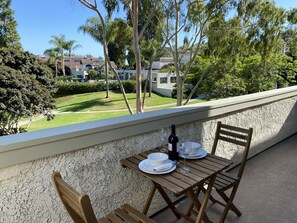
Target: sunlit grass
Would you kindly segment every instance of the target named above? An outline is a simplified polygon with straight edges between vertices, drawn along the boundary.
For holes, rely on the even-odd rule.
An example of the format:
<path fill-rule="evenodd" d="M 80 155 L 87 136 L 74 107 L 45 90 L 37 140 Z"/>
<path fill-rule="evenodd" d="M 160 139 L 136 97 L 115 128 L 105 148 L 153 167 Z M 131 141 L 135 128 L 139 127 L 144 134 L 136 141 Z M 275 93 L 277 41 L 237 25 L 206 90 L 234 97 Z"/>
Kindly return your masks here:
<path fill-rule="evenodd" d="M 105 92 L 97 92 L 95 93 L 90 93 L 73 95 L 62 97 L 57 98 L 56 101 L 57 110 L 64 111 L 69 111 L 73 112 L 78 111 L 96 111 L 119 110 L 127 108 L 121 93 L 110 92 L 110 97 L 105 99 Z M 152 94 L 152 97 L 145 99 L 145 106 L 153 106 L 173 103 L 177 101 L 172 98 L 163 97 L 156 94 Z M 135 94 L 127 94 L 127 96 L 129 103 L 132 108 L 135 108 L 136 98 Z"/>
<path fill-rule="evenodd" d="M 37 121 L 32 122 L 27 131 L 32 131 L 79 123 L 90 121 L 99 120 L 122 116 L 131 114 L 128 111 L 122 95 L 121 93 L 110 92 L 110 98 L 105 98 L 105 92 L 97 92 L 95 93 L 78 94 L 74 95 L 66 96 L 56 98 L 56 110 L 64 112 L 69 112 L 71 113 L 60 114 L 56 114 L 53 120 L 48 121 L 44 118 Z M 152 98 L 146 98 L 145 103 L 145 112 L 175 107 L 176 99 L 164 97 L 160 96 L 156 94 L 152 94 Z M 136 100 L 135 99 L 135 94 L 127 94 L 128 99 L 131 107 L 135 109 Z M 193 104 L 201 102 L 203 100 L 197 100 L 189 102 L 189 104 Z M 78 113 L 80 112 L 86 112 L 84 113 Z"/>

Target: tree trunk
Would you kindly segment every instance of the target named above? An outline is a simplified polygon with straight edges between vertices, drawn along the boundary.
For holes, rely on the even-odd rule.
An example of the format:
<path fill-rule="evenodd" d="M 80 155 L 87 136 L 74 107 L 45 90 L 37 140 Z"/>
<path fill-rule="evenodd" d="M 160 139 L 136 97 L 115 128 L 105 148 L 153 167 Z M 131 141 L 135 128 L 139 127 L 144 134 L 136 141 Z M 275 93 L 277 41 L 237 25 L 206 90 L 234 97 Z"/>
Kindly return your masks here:
<path fill-rule="evenodd" d="M 105 48 L 104 46 L 105 53 L 107 56 L 107 61 L 109 66 L 115 75 L 119 83 L 119 86 L 124 98 L 124 100 L 128 109 L 131 115 L 132 113 L 133 115 L 133 111 L 132 108 L 131 108 L 126 95 L 125 90 L 123 86 L 119 76 L 115 69 L 112 66 L 108 56 L 108 51 L 107 46 L 108 45 L 104 44 Z"/>
<path fill-rule="evenodd" d="M 55 60 L 55 77 L 59 76 L 58 75 L 58 62 L 59 61 Z"/>
<path fill-rule="evenodd" d="M 134 0 L 133 11 L 133 41 L 134 51 L 136 62 L 136 112 L 139 113 L 143 112 L 143 108 L 141 98 L 141 54 L 139 48 L 138 26 L 138 0 Z"/>
<path fill-rule="evenodd" d="M 149 77 L 149 97 L 153 96 L 152 95 L 152 67 L 153 61 L 150 61 L 149 70 L 148 79 Z"/>
<path fill-rule="evenodd" d="M 71 73 L 72 76 L 71 64 L 71 61 L 72 53 L 70 49 L 69 52 L 69 66 Z"/>
<path fill-rule="evenodd" d="M 65 70 L 64 57 L 64 53 L 62 50 L 61 54 L 62 52 L 61 56 L 61 60 L 62 72 L 63 76 L 65 76 Z"/>
<path fill-rule="evenodd" d="M 109 89 L 108 74 L 107 61 L 106 57 L 107 59 L 107 55 L 105 55 L 105 60 L 104 65 L 105 75 L 106 89 L 106 97 L 104 98 L 109 98 Z"/>
<path fill-rule="evenodd" d="M 179 31 L 178 33 L 179 27 L 179 11 L 178 7 L 179 7 L 177 2 L 175 2 L 176 15 L 175 16 L 176 19 L 175 24 L 175 35 L 174 58 L 175 69 L 176 77 L 177 98 L 177 102 L 176 104 L 177 106 L 181 106 L 182 105 L 183 93 L 183 79 L 181 75 L 180 76 L 179 63 L 179 50 L 178 45 Z"/>
<path fill-rule="evenodd" d="M 206 73 L 207 69 L 206 68 L 196 84 L 195 85 L 193 89 L 192 88 L 191 92 L 188 97 L 186 101 L 185 101 L 183 105 L 186 105 L 192 97 L 195 92 L 203 79 Z"/>
<path fill-rule="evenodd" d="M 144 109 L 146 95 L 147 89 L 148 84 L 149 86 L 149 97 L 151 97 L 151 82 L 152 66 L 152 61 L 150 61 L 149 69 L 148 74 L 146 79 L 144 88 L 143 93 L 143 98 L 142 105 Z"/>

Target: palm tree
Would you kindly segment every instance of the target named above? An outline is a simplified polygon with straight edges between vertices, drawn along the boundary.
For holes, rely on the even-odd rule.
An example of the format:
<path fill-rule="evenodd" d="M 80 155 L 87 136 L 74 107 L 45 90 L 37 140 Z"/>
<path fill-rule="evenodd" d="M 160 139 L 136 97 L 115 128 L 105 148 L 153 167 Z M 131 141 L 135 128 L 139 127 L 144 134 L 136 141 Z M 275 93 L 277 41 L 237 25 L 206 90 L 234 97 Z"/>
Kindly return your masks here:
<path fill-rule="evenodd" d="M 44 51 L 44 55 L 48 56 L 48 64 L 54 64 L 55 66 L 55 77 L 59 76 L 58 75 L 58 61 L 60 58 L 59 54 L 57 50 L 58 49 L 48 49 Z"/>
<path fill-rule="evenodd" d="M 92 17 L 88 19 L 87 20 L 85 24 L 85 25 L 80 26 L 78 30 L 84 32 L 82 33 L 87 34 L 91 36 L 94 40 L 102 45 L 104 45 L 104 42 L 102 33 L 102 26 L 100 21 L 99 18 L 95 17 Z M 105 71 L 106 91 L 106 98 L 109 98 L 109 89 L 108 78 L 107 59 L 108 55 L 104 54 L 105 60 L 104 64 L 105 63 L 104 67 Z M 109 40 L 107 40 L 107 45 L 109 42 Z"/>
<path fill-rule="evenodd" d="M 69 56 L 69 66 L 71 70 L 71 63 L 72 51 L 73 51 L 78 48 L 83 47 L 79 44 L 74 44 L 78 41 L 72 40 L 68 41 L 66 41 L 64 48 L 66 50 L 68 50 Z"/>
<path fill-rule="evenodd" d="M 48 42 L 53 45 L 54 45 L 56 50 L 57 50 L 58 53 L 60 53 L 61 59 L 61 64 L 63 76 L 65 76 L 65 72 L 64 59 L 64 51 L 66 42 L 65 35 L 62 35 L 61 33 L 60 37 L 59 37 L 55 35 L 52 36 L 53 39 Z"/>

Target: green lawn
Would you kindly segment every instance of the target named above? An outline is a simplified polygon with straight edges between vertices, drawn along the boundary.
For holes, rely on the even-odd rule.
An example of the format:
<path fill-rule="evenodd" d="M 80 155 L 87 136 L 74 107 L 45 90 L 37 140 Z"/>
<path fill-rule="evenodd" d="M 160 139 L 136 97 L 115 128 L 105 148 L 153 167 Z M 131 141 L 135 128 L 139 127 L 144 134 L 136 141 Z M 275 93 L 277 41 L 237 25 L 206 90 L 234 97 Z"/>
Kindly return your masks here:
<path fill-rule="evenodd" d="M 73 112 L 80 111 L 105 111 L 112 110 L 127 109 L 121 93 L 110 92 L 110 98 L 105 98 L 105 92 L 97 92 L 95 93 L 90 93 L 75 95 L 66 96 L 57 98 L 56 101 L 57 110 L 62 111 L 69 111 Z M 154 106 L 166 104 L 175 103 L 176 99 L 164 97 L 154 94 L 153 94 L 151 98 L 146 98 L 145 103 L 146 106 Z M 132 108 L 135 108 L 136 100 L 135 94 L 127 94 L 128 99 L 130 104 Z"/>
<path fill-rule="evenodd" d="M 37 121 L 31 123 L 30 128 L 29 126 L 28 131 L 32 131 L 49 128 L 67 125 L 84 122 L 104 119 L 121 116 L 128 115 L 129 113 L 127 109 L 121 93 L 110 92 L 110 98 L 106 99 L 105 96 L 105 92 L 98 92 L 94 93 L 90 93 L 73 95 L 60 97 L 56 98 L 56 110 L 64 112 L 87 112 L 85 113 L 74 113 L 56 114 L 54 120 L 48 121 L 44 118 Z M 164 97 L 154 94 L 153 94 L 151 98 L 146 98 L 145 103 L 146 108 L 145 111 L 149 111 L 163 109 L 167 108 L 174 107 L 176 102 L 176 99 Z M 135 108 L 135 94 L 127 94 L 128 99 L 132 108 Z M 149 107 L 160 105 L 166 105 L 166 106 L 150 108 Z M 195 101 L 190 103 L 196 103 L 200 101 Z M 112 111 L 114 110 L 123 110 L 121 111 Z"/>

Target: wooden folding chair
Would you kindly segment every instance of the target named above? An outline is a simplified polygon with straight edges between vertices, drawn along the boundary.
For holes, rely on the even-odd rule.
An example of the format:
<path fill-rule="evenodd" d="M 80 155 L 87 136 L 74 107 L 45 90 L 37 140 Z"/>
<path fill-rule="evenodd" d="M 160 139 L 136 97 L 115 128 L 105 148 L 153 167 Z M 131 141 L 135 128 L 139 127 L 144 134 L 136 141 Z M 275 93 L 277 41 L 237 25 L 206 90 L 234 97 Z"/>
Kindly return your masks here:
<path fill-rule="evenodd" d="M 229 210 L 231 210 L 235 212 L 237 216 L 241 216 L 241 212 L 238 209 L 234 204 L 233 201 L 239 185 L 245 166 L 248 155 L 249 150 L 252 136 L 253 128 L 246 129 L 224 124 L 218 121 L 217 128 L 214 143 L 212 149 L 211 154 L 215 154 L 219 141 L 223 141 L 240 146 L 245 148 L 243 153 L 239 170 L 236 176 L 231 175 L 230 173 L 226 172 L 219 173 L 216 177 L 216 179 L 213 187 L 216 189 L 217 193 L 221 196 L 225 203 L 220 201 L 216 199 L 212 196 L 210 196 L 210 200 L 215 203 L 217 203 L 225 207 L 220 219 L 220 223 L 224 222 Z M 202 186 L 198 187 L 197 196 L 200 191 L 206 192 L 206 189 Z M 224 192 L 232 188 L 232 190 L 229 196 Z M 191 204 L 188 214 L 193 207 Z M 209 182 L 207 180 L 206 184 Z"/>
<path fill-rule="evenodd" d="M 143 214 L 129 205 L 127 204 L 122 205 L 121 207 L 101 218 L 97 220 L 95 215 L 88 195 L 82 195 L 79 193 L 63 180 L 60 173 L 56 172 L 52 174 L 52 179 L 58 194 L 62 202 L 68 213 L 75 223 L 135 223 L 139 222 L 144 223 L 156 223 L 154 221 Z"/>

